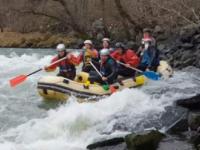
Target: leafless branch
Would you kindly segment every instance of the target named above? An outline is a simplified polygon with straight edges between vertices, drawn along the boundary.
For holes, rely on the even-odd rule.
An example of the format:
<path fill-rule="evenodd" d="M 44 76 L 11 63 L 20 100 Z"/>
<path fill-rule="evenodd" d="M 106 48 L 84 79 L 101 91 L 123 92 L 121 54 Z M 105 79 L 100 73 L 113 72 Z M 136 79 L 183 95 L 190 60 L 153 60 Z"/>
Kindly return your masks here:
<path fill-rule="evenodd" d="M 189 19 L 183 15 L 182 16 L 181 12 L 177 11 L 174 9 L 170 9 L 161 5 L 157 3 L 152 0 L 150 1 L 157 6 L 159 8 L 167 11 L 174 14 L 183 19 L 187 22 L 191 24 L 192 24 L 196 25 L 197 24 L 193 21 Z"/>

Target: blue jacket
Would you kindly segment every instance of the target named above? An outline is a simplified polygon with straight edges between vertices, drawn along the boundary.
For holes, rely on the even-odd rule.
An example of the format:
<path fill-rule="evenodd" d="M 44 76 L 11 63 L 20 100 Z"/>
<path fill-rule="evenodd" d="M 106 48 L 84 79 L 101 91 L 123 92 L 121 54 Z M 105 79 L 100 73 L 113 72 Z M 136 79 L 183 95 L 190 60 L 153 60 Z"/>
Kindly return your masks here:
<path fill-rule="evenodd" d="M 160 65 L 159 64 L 159 60 L 160 62 L 159 57 L 159 52 L 156 48 L 152 47 L 150 47 L 146 50 L 144 50 L 144 52 L 141 58 L 141 60 L 140 65 L 142 66 L 149 67 L 147 68 L 151 67 Z"/>

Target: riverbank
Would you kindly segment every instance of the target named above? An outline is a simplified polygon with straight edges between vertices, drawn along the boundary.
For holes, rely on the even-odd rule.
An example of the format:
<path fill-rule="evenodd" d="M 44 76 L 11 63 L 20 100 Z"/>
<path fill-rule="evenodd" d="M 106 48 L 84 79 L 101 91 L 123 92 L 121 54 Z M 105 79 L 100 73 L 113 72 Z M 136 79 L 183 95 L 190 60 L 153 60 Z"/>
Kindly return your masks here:
<path fill-rule="evenodd" d="M 75 42 L 75 39 L 71 37 L 63 35 L 64 34 L 58 34 L 44 33 L 34 32 L 28 33 L 10 32 L 0 32 L 0 47 L 6 47 L 19 48 L 50 48 L 54 47 L 59 43 L 63 43 L 67 45 L 70 45 Z"/>

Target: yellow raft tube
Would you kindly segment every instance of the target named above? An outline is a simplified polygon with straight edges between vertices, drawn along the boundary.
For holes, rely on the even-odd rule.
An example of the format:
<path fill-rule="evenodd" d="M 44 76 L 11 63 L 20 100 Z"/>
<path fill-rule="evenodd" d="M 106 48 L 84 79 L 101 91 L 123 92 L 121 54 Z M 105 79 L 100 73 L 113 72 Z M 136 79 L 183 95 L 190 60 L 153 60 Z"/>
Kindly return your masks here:
<path fill-rule="evenodd" d="M 126 88 L 132 88 L 134 87 L 143 85 L 146 81 L 147 80 L 143 75 L 139 76 L 134 79 L 133 78 L 123 79 L 118 82 L 115 83 L 108 87 L 112 87 L 112 88 L 104 89 L 102 85 L 96 84 L 90 84 L 87 79 L 88 79 L 88 73 L 82 72 L 76 77 L 75 81 L 67 79 L 63 77 L 53 76 L 46 76 L 41 78 L 38 83 L 37 87 L 39 95 L 43 97 L 46 100 L 67 100 L 69 96 L 73 95 L 80 99 L 95 100 L 101 97 L 112 94 L 113 90 L 112 91 L 113 86 L 116 91 L 119 91 Z"/>

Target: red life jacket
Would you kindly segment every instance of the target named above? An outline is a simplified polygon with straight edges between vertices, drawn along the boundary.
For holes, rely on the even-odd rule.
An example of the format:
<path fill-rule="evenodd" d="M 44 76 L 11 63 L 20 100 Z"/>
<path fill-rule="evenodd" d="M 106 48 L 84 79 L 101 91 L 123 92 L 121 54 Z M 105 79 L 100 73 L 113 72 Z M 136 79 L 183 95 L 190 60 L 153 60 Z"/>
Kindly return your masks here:
<path fill-rule="evenodd" d="M 64 60 L 55 64 L 48 68 L 52 69 L 56 69 L 58 66 L 60 70 L 59 72 L 68 72 L 75 71 L 75 66 L 72 62 L 72 61 L 67 58 L 67 59 Z M 51 62 L 52 63 L 60 59 L 59 58 L 58 56 L 57 56 L 53 58 Z"/>
<path fill-rule="evenodd" d="M 111 54 L 111 58 L 112 57 L 116 60 L 120 61 L 126 64 L 130 64 L 131 66 L 136 67 L 139 65 L 140 60 L 138 56 L 137 56 L 133 50 L 127 49 L 129 50 L 127 50 L 122 54 L 121 54 L 117 51 L 116 51 Z"/>

